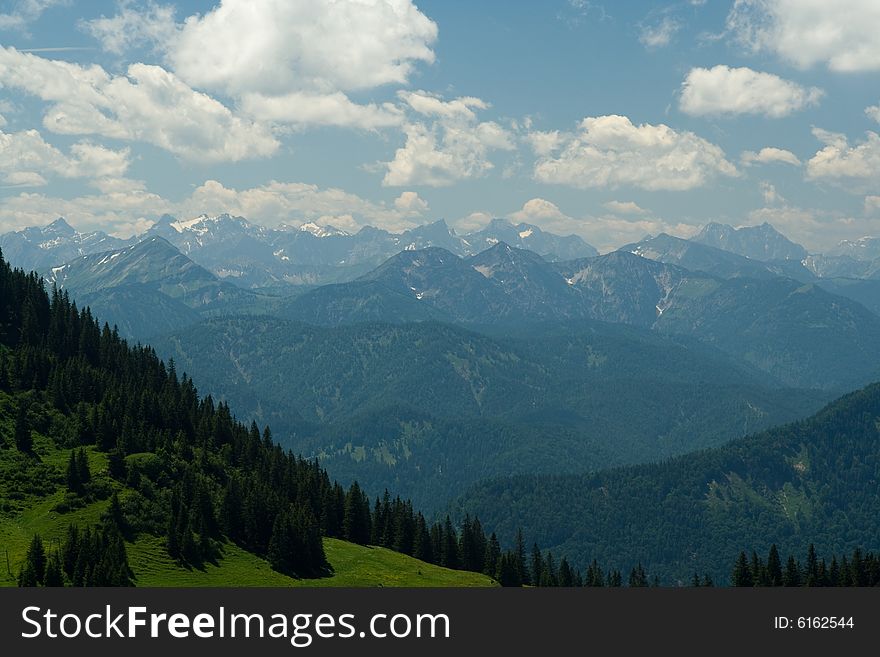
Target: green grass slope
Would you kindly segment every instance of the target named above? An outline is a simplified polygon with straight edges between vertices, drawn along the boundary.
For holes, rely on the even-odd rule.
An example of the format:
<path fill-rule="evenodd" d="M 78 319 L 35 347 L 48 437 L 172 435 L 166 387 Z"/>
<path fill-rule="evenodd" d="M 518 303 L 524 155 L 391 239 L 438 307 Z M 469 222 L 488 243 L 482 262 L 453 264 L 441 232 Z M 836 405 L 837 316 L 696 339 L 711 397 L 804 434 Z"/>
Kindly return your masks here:
<path fill-rule="evenodd" d="M 129 562 L 137 586 L 166 587 L 232 587 L 237 586 L 366 587 L 389 586 L 414 587 L 464 587 L 497 585 L 491 578 L 475 573 L 442 568 L 384 548 L 363 546 L 334 539 L 324 539 L 325 551 L 334 573 L 327 578 L 296 580 L 272 570 L 268 562 L 230 542 L 223 544 L 221 558 L 201 569 L 183 567 L 168 556 L 163 539 L 148 535 L 142 535 L 127 545 Z M 48 550 L 56 549 L 71 523 L 83 527 L 96 525 L 109 503 L 108 499 L 94 501 L 62 513 L 56 508 L 65 501 L 64 472 L 71 450 L 57 448 L 52 440 L 39 431 L 33 431 L 34 449 L 38 459 L 23 456 L 12 447 L 8 438 L 12 432 L 11 422 L 2 419 L 12 404 L 12 399 L 0 391 L 0 586 L 16 586 L 18 573 L 33 535 L 40 534 Z M 125 498 L 127 490 L 107 476 L 107 456 L 91 447 L 87 451 L 92 476 Z"/>

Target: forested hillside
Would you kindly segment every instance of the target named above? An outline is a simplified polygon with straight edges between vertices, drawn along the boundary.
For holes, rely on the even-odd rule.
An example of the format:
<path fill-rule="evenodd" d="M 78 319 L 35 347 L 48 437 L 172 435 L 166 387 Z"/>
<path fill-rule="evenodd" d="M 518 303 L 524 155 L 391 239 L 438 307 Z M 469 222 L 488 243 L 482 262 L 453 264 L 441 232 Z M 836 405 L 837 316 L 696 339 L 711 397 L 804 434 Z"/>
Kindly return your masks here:
<path fill-rule="evenodd" d="M 713 445 L 814 412 L 826 398 L 816 392 L 778 389 L 768 375 L 734 362 L 716 350 L 688 339 L 665 338 L 644 329 L 591 322 L 533 328 L 514 337 L 489 336 L 456 327 L 429 322 L 401 325 L 375 323 L 325 328 L 261 317 L 214 320 L 153 342 L 158 351 L 203 383 L 216 398 L 229 401 L 242 416 L 272 425 L 277 439 L 305 455 L 318 455 L 334 475 L 344 481 L 359 480 L 370 492 L 379 493 L 386 487 L 409 497 L 423 510 L 435 509 L 480 479 L 513 473 L 578 473 L 618 464 L 650 461 Z"/>
<path fill-rule="evenodd" d="M 0 258 L 0 482 L 0 539 L 10 560 L 3 581 L 25 584 L 123 585 L 138 582 L 141 576 L 153 584 L 171 581 L 178 570 L 207 572 L 231 559 L 228 584 L 244 570 L 245 583 L 283 583 L 291 578 L 319 578 L 334 575 L 323 541 L 336 537 L 358 545 L 381 544 L 428 561 L 460 568 L 458 533 L 449 523 L 433 525 L 401 499 L 374 506 L 356 483 L 344 490 L 315 462 L 296 457 L 273 442 L 270 431 L 236 422 L 228 406 L 199 396 L 190 378 L 178 375 L 173 364 L 164 365 L 150 347 L 131 347 L 106 325 L 102 329 L 88 309 L 80 310 L 61 292 L 46 293 L 42 278 L 11 268 Z M 430 579 L 426 583 L 489 584 L 488 578 L 469 575 Z M 267 565 L 282 579 L 266 578 Z M 225 583 L 222 575 L 211 580 L 216 584 Z M 43 547 L 43 533 L 53 547 Z"/>
<path fill-rule="evenodd" d="M 855 548 L 877 550 L 880 529 L 880 384 L 875 384 L 837 400 L 811 418 L 736 441 L 724 447 L 707 450 L 658 463 L 579 476 L 516 477 L 496 480 L 476 486 L 456 504 L 460 512 L 476 513 L 508 539 L 519 525 L 533 530 L 526 538 L 553 548 L 579 566 L 594 557 L 614 563 L 641 563 L 663 581 L 687 583 L 694 571 L 708 573 L 717 581 L 726 582 L 732 565 L 743 548 L 765 554 L 774 542 L 783 553 L 806 554 L 811 542 L 820 555 L 851 553 Z"/>

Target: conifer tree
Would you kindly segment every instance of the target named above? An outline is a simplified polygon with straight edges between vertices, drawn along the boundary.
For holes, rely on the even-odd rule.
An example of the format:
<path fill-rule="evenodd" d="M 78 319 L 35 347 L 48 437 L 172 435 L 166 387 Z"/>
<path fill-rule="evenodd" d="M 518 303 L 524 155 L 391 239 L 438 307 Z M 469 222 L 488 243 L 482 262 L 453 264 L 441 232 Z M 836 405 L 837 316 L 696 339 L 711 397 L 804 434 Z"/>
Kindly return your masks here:
<path fill-rule="evenodd" d="M 44 586 L 49 587 L 60 587 L 64 586 L 62 571 L 61 559 L 57 551 L 49 556 L 46 567 Z"/>
<path fill-rule="evenodd" d="M 22 400 L 19 404 L 16 416 L 14 428 L 14 439 L 16 447 L 20 452 L 29 454 L 33 452 L 33 443 L 30 426 L 27 415 L 27 409 L 25 404 Z"/>
<path fill-rule="evenodd" d="M 753 586 L 754 582 L 749 564 L 748 559 L 744 551 L 741 551 L 734 566 L 733 572 L 731 577 L 732 585 L 736 587 L 749 587 Z"/>
<path fill-rule="evenodd" d="M 28 567 L 32 572 L 34 578 L 38 584 L 42 584 L 44 580 L 47 560 L 46 554 L 42 540 L 39 534 L 35 534 L 32 539 L 26 554 L 26 562 Z"/>
<path fill-rule="evenodd" d="M 768 585 L 774 587 L 778 587 L 782 585 L 782 568 L 780 558 L 776 544 L 774 542 L 771 546 L 768 556 L 767 563 Z"/>
<path fill-rule="evenodd" d="M 794 556 L 789 556 L 783 575 L 783 586 L 790 587 L 797 587 L 801 585 L 800 568 Z"/>

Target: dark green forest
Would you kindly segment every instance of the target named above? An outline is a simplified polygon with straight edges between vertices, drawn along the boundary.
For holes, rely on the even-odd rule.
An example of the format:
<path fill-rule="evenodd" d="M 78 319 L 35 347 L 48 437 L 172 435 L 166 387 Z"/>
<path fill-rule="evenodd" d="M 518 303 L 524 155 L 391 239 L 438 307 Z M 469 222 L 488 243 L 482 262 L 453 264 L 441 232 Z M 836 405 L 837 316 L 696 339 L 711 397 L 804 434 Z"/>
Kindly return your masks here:
<path fill-rule="evenodd" d="M 507 541 L 520 526 L 532 529 L 526 539 L 540 542 L 579 566 L 592 556 L 607 564 L 641 563 L 650 572 L 669 584 L 689 582 L 694 572 L 707 573 L 718 583 L 729 580 L 729 566 L 741 551 L 765 553 L 774 542 L 784 553 L 805 554 L 810 543 L 822 555 L 877 548 L 880 526 L 880 384 L 874 384 L 835 401 L 813 417 L 710 449 L 653 464 L 620 468 L 578 476 L 513 477 L 477 484 L 453 506 L 460 513 L 477 514 Z"/>
<path fill-rule="evenodd" d="M 828 397 L 827 392 L 781 389 L 768 375 L 735 362 L 717 350 L 691 339 L 662 337 L 644 329 L 593 322 L 535 327 L 527 335 L 493 336 L 434 322 L 400 325 L 369 323 L 331 329 L 263 317 L 214 319 L 176 334 L 156 339 L 152 346 L 207 386 L 214 397 L 229 402 L 237 412 L 272 426 L 277 440 L 305 455 L 316 456 L 342 482 L 357 480 L 374 495 L 387 488 L 412 499 L 424 512 L 434 511 L 478 481 L 506 474 L 573 474 L 618 465 L 651 461 L 715 445 L 815 412 Z"/>

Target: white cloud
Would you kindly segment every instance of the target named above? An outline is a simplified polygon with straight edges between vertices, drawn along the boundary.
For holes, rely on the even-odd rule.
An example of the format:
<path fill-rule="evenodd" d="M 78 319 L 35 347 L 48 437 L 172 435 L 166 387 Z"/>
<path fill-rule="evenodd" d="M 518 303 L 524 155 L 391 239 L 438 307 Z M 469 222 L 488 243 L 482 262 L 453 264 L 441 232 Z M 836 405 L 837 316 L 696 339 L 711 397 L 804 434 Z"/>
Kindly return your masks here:
<path fill-rule="evenodd" d="M 256 12 L 252 0 L 224 0 L 204 15 L 194 14 L 177 24 L 173 9 L 150 1 L 142 9 L 125 0 L 116 16 L 84 22 L 81 27 L 100 40 L 106 50 L 119 53 L 141 43 L 150 43 L 162 53 L 170 70 L 194 88 L 221 93 L 235 100 L 243 113 L 258 120 L 281 124 L 341 126 L 371 130 L 403 124 L 404 116 L 393 104 L 355 103 L 346 94 L 390 84 L 406 84 L 417 64 L 434 62 L 432 46 L 437 37 L 437 26 L 409 0 L 297 0 L 262 0 Z"/>
<path fill-rule="evenodd" d="M 225 91 L 233 95 L 254 92 L 270 95 L 282 95 L 294 90 L 330 92 L 367 89 L 390 83 L 406 83 L 415 63 L 435 61 L 431 45 L 437 38 L 437 26 L 409 0 L 345 0 L 329 3 L 322 0 L 264 0 L 255 12 L 252 0 L 223 0 L 216 8 L 202 16 L 197 15 L 187 18 L 179 35 L 170 46 L 169 57 L 176 72 L 185 80 L 198 87 Z"/>
<path fill-rule="evenodd" d="M 418 193 L 410 191 L 406 191 L 401 193 L 399 197 L 394 200 L 394 204 L 396 208 L 407 216 L 414 215 L 421 215 L 428 211 L 429 207 L 426 201 L 419 197 Z"/>
<path fill-rule="evenodd" d="M 808 89 L 772 74 L 755 71 L 746 67 L 734 68 L 723 65 L 718 65 L 710 69 L 692 68 L 683 82 L 679 106 L 682 111 L 693 116 L 742 114 L 758 114 L 773 118 L 783 117 L 817 103 L 825 92 L 815 87 Z"/>
<path fill-rule="evenodd" d="M 802 69 L 821 63 L 833 71 L 845 72 L 875 71 L 880 69 L 880 3 L 874 0 L 772 0 L 736 0 L 727 18 L 727 29 L 743 46 L 754 52 L 766 51 L 774 53 Z"/>
<path fill-rule="evenodd" d="M 437 26 L 409 0 L 342 0 L 330 3 L 320 0 L 264 0 L 255 12 L 251 0 L 224 0 L 208 14 L 189 16 L 166 42 L 166 57 L 173 70 L 193 87 L 222 92 L 240 100 L 242 109 L 258 119 L 297 124 L 348 126 L 369 129 L 400 125 L 404 119 L 393 105 L 357 104 L 346 93 L 407 82 L 417 64 L 434 62 L 432 46 L 437 37 Z"/>
<path fill-rule="evenodd" d="M 42 225 L 62 215 L 80 230 L 104 230 L 121 237 L 127 237 L 152 223 L 150 218 L 172 210 L 172 204 L 155 194 L 140 191 L 119 193 L 105 193 L 68 199 L 33 193 L 26 193 L 4 198 L 0 204 L 0 231 L 19 230 L 27 226 Z"/>
<path fill-rule="evenodd" d="M 559 148 L 567 137 L 557 130 L 545 132 L 539 131 L 528 132 L 525 139 L 530 145 L 535 154 L 541 157 L 549 156 Z"/>
<path fill-rule="evenodd" d="M 7 187 L 39 187 L 48 185 L 48 181 L 40 174 L 32 171 L 13 171 L 3 176 L 2 181 L 2 186 Z"/>
<path fill-rule="evenodd" d="M 756 153 L 752 151 L 744 151 L 741 155 L 741 160 L 743 164 L 748 165 L 757 164 L 782 163 L 789 164 L 793 166 L 799 166 L 802 164 L 795 154 L 790 151 L 773 147 L 765 147 Z"/>
<path fill-rule="evenodd" d="M 665 125 L 642 124 L 636 127 L 626 116 L 611 115 L 584 118 L 577 132 L 560 138 L 553 152 L 540 155 L 534 167 L 534 177 L 538 182 L 567 185 L 579 188 L 617 188 L 623 186 L 631 186 L 649 190 L 687 190 L 702 186 L 717 175 L 738 176 L 737 170 L 727 159 L 720 148 L 690 132 L 677 131 Z"/>
<path fill-rule="evenodd" d="M 870 106 L 865 109 L 865 114 L 870 118 L 879 123 L 880 123 L 880 104 L 874 106 Z"/>
<path fill-rule="evenodd" d="M 866 187 L 876 189 L 878 179 L 880 179 L 880 135 L 871 131 L 867 131 L 865 140 L 853 146 L 850 145 L 845 135 L 814 128 L 812 132 L 819 141 L 826 145 L 807 162 L 807 178 L 811 180 L 827 180 L 840 183 L 858 192 Z"/>
<path fill-rule="evenodd" d="M 13 30 L 20 31 L 26 29 L 28 24 L 39 19 L 43 12 L 51 7 L 68 4 L 70 0 L 19 0 L 3 4 L 12 5 L 11 11 L 0 13 L 0 30 Z"/>
<path fill-rule="evenodd" d="M 342 126 L 356 127 L 369 130 L 400 125 L 404 120 L 404 113 L 392 103 L 374 104 L 358 104 L 351 101 L 344 93 L 316 94 L 301 92 L 292 92 L 281 96 L 267 96 L 256 93 L 247 94 L 242 97 L 240 107 L 244 113 L 260 121 L 309 125 Z"/>
<path fill-rule="evenodd" d="M 30 130 L 13 133 L 6 133 L 0 130 L 0 173 L 3 177 L 2 184 L 9 186 L 42 186 L 47 184 L 46 176 L 58 176 L 66 178 L 97 178 L 123 175 L 129 166 L 129 149 L 117 151 L 86 142 L 79 142 L 71 146 L 69 156 L 44 140 L 38 131 Z"/>
<path fill-rule="evenodd" d="M 426 92 L 400 92 L 399 97 L 416 113 L 433 120 L 430 125 L 422 122 L 413 122 L 405 125 L 406 143 L 396 151 L 394 160 L 382 164 L 387 169 L 382 184 L 386 186 L 421 185 L 444 186 L 463 179 L 483 176 L 494 167 L 488 156 L 493 150 L 514 150 L 513 138 L 510 132 L 494 121 L 480 122 L 473 110 L 489 107 L 483 101 L 473 98 L 460 98 L 447 102 Z"/>
<path fill-rule="evenodd" d="M 773 205 L 786 201 L 777 191 L 774 185 L 766 181 L 761 181 L 759 185 L 765 205 Z"/>
<path fill-rule="evenodd" d="M 880 234 L 880 219 L 855 218 L 839 213 L 800 207 L 784 204 L 779 206 L 756 209 L 748 214 L 748 223 L 753 224 L 768 222 L 795 241 L 802 244 L 812 251 L 822 251 L 832 247 L 843 239 L 856 239 L 867 234 Z"/>
<path fill-rule="evenodd" d="M 131 64 L 125 76 L 112 76 L 99 66 L 84 67 L 69 62 L 50 60 L 9 48 L 0 47 L 0 85 L 19 89 L 51 103 L 42 121 L 46 128 L 59 134 L 94 134 L 112 138 L 151 143 L 186 159 L 209 162 L 238 160 L 272 155 L 278 149 L 278 142 L 265 127 L 240 118 L 219 102 L 204 94 L 194 91 L 173 74 L 157 66 Z"/>
<path fill-rule="evenodd" d="M 33 225 L 42 225 L 59 216 L 68 218 L 72 224 L 82 229 L 101 229 L 126 237 L 138 226 L 147 227 L 159 216 L 166 213 L 179 217 L 192 217 L 203 213 L 214 214 L 227 213 L 243 216 L 261 225 L 277 226 L 283 223 L 294 225 L 307 221 L 332 225 L 352 232 L 367 224 L 395 231 L 414 227 L 418 222 L 414 220 L 419 211 L 427 211 L 427 204 L 411 192 L 405 192 L 391 203 L 374 202 L 337 188 L 321 188 L 312 184 L 273 181 L 256 187 L 241 189 L 225 186 L 216 180 L 207 180 L 184 199 L 173 201 L 145 190 L 142 183 L 124 178 L 103 178 L 93 182 L 103 193 L 67 199 L 41 194 L 24 193 L 0 199 L 0 233 Z"/>
<path fill-rule="evenodd" d="M 176 33 L 175 8 L 169 5 L 160 5 L 150 0 L 142 10 L 132 6 L 132 0 L 120 0 L 118 13 L 111 17 L 100 16 L 100 18 L 79 22 L 80 28 L 100 42 L 104 50 L 119 55 L 132 48 L 144 44 L 160 45 L 168 43 Z"/>
<path fill-rule="evenodd" d="M 643 215 L 650 214 L 650 212 L 632 201 L 621 202 L 623 201 L 612 200 L 603 204 L 603 207 L 616 214 L 633 215 Z"/>
<path fill-rule="evenodd" d="M 880 196 L 874 195 L 867 195 L 864 200 L 864 212 L 867 214 L 872 214 L 880 212 Z"/>
<path fill-rule="evenodd" d="M 647 25 L 642 27 L 639 40 L 646 48 L 651 49 L 664 47 L 670 44 L 674 36 L 682 27 L 681 23 L 675 19 L 669 16 L 665 16 L 659 23 L 652 25 Z"/>
<path fill-rule="evenodd" d="M 536 225 L 546 230 L 560 234 L 575 234 L 580 236 L 603 253 L 614 250 L 625 244 L 639 240 L 648 234 L 657 234 L 662 232 L 681 237 L 689 237 L 699 230 L 698 226 L 685 223 L 671 223 L 659 218 L 653 218 L 645 216 L 634 216 L 624 217 L 612 215 L 600 216 L 570 216 L 563 211 L 553 202 L 543 198 L 533 198 L 524 203 L 520 209 L 506 214 L 495 214 L 483 211 L 472 213 L 454 222 L 460 232 L 469 232 L 483 228 L 496 216 L 506 216 L 511 222 L 522 222 Z"/>
<path fill-rule="evenodd" d="M 475 211 L 459 219 L 454 222 L 456 227 L 460 232 L 464 233 L 476 231 L 486 226 L 495 216 L 485 211 Z"/>

